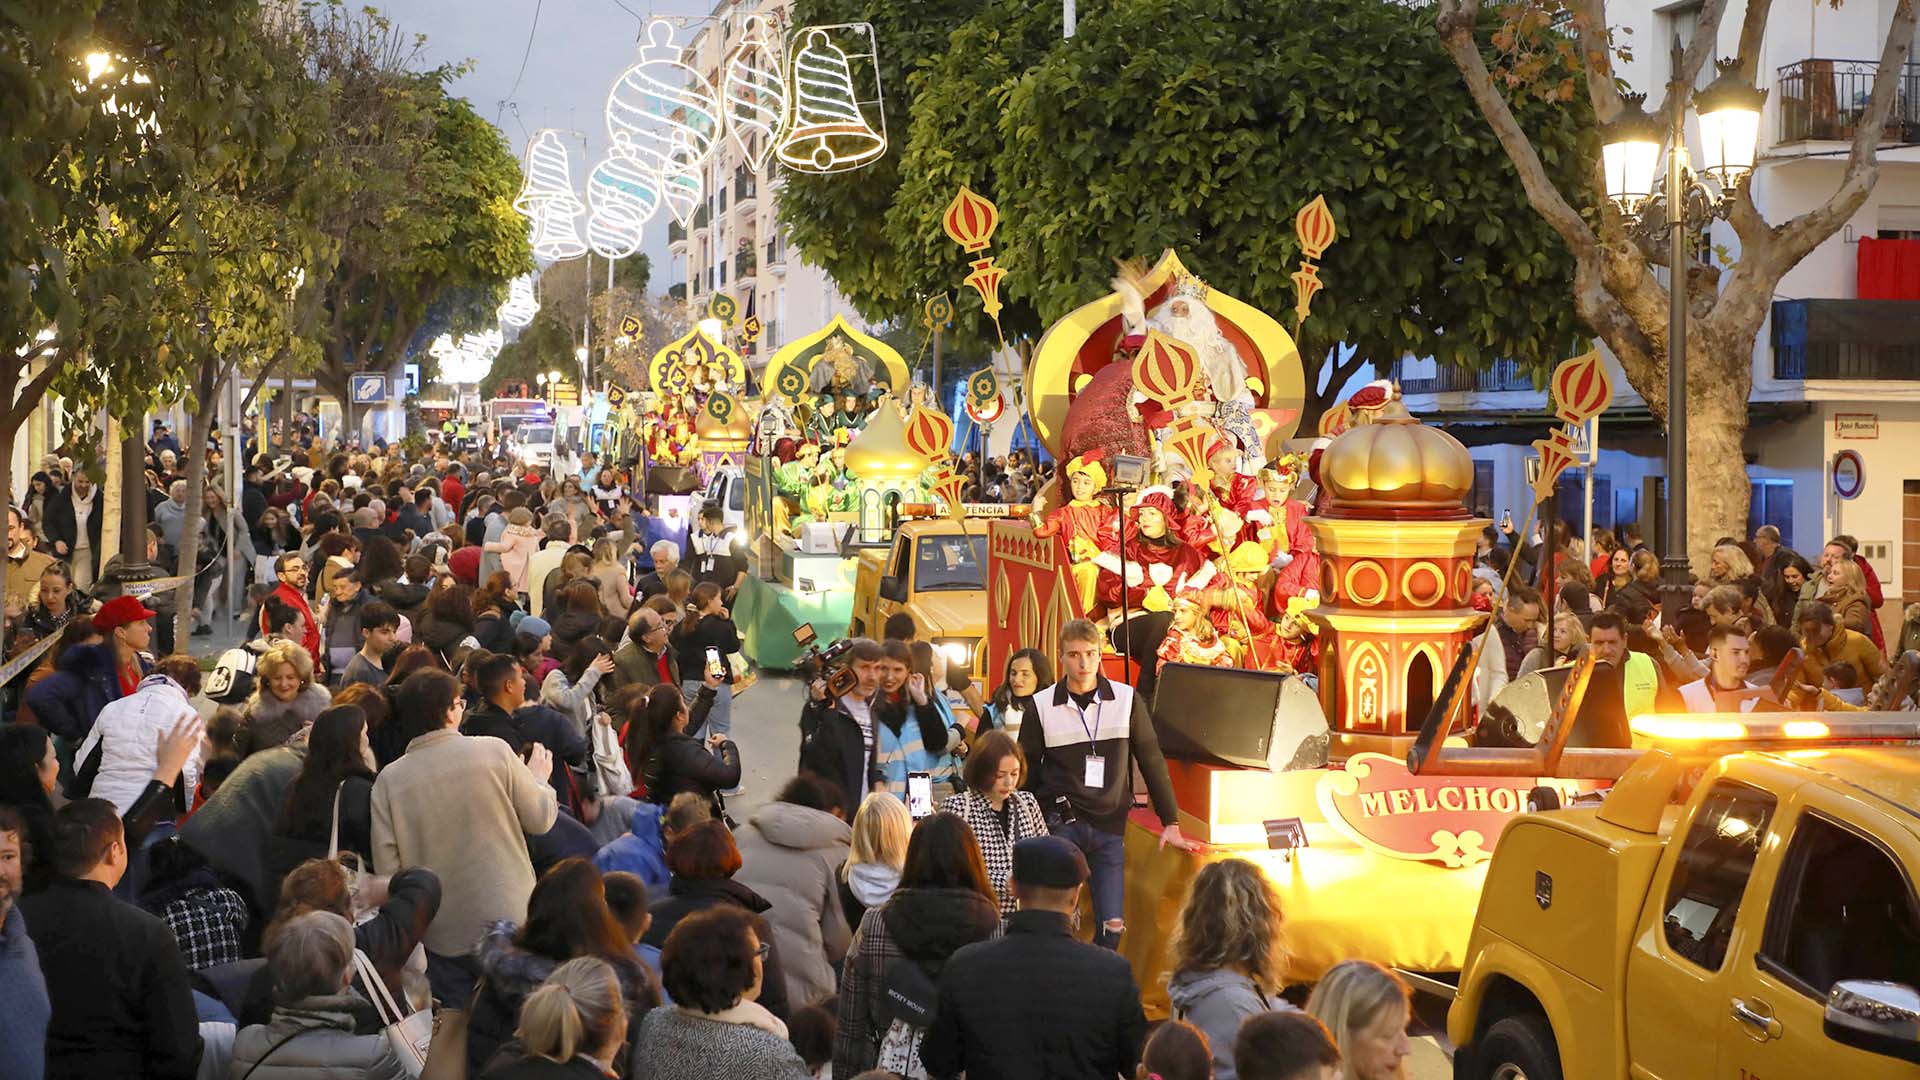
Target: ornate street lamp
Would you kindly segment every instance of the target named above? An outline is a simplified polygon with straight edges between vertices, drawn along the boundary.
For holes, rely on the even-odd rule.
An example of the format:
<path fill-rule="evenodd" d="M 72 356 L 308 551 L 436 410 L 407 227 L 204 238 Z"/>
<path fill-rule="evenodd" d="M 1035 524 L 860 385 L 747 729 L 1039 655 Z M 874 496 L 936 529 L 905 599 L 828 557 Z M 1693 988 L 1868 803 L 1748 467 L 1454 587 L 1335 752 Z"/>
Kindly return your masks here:
<path fill-rule="evenodd" d="M 1657 122 L 1643 111 L 1643 95 L 1628 95 L 1626 108 L 1603 132 L 1603 164 L 1608 198 L 1627 219 L 1631 233 L 1648 242 L 1667 239 L 1670 295 L 1667 399 L 1666 526 L 1663 544 L 1663 611 L 1670 612 L 1690 604 L 1691 576 L 1687 548 L 1687 522 L 1685 372 L 1687 270 L 1704 229 L 1716 218 L 1725 218 L 1754 167 L 1764 93 L 1737 76 L 1737 61 L 1719 61 L 1717 79 L 1693 98 L 1702 137 L 1702 169 L 1697 175 L 1688 165 L 1685 131 L 1685 87 L 1669 81 L 1666 114 Z M 1656 183 L 1654 175 L 1663 125 L 1668 153 L 1664 178 Z M 1682 52 L 1677 36 L 1671 54 L 1671 72 L 1682 70 Z"/>

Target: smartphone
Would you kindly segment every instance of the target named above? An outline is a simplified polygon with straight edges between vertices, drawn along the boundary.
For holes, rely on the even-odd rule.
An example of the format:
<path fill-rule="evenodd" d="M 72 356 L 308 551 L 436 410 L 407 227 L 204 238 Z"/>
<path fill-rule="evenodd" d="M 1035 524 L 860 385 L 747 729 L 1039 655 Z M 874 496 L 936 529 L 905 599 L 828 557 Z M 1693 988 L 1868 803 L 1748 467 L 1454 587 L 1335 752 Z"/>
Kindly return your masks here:
<path fill-rule="evenodd" d="M 930 772 L 909 772 L 907 780 L 907 804 L 911 818 L 918 819 L 928 817 L 935 813 L 932 802 L 931 777 Z"/>
<path fill-rule="evenodd" d="M 717 677 L 724 677 L 725 670 L 719 650 L 709 646 L 706 650 L 706 669 L 709 675 Z"/>
<path fill-rule="evenodd" d="M 1510 510 L 1503 509 L 1501 521 L 1501 527 L 1504 529 L 1510 529 L 1512 526 L 1512 519 Z"/>

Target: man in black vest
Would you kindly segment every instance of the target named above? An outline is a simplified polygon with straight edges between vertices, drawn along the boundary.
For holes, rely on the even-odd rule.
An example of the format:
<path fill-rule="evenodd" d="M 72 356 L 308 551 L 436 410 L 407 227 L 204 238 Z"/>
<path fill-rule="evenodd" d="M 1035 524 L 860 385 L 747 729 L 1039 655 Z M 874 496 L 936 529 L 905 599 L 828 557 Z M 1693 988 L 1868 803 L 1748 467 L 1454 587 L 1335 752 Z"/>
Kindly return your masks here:
<path fill-rule="evenodd" d="M 1085 855 L 1090 868 L 1093 905 L 1100 924 L 1094 942 L 1116 949 L 1123 930 L 1124 829 L 1132 806 L 1132 768 L 1137 761 L 1148 788 L 1152 806 L 1162 825 L 1161 842 L 1187 850 L 1197 847 L 1182 836 L 1171 782 L 1148 709 L 1130 685 L 1113 683 L 1100 674 L 1101 632 L 1091 621 L 1077 618 L 1062 628 L 1060 641 L 1061 681 L 1034 694 L 1036 717 L 1022 725 L 1018 738 L 1030 766 L 1026 787 L 1036 795 L 1047 817 L 1050 834 L 1071 840 Z"/>

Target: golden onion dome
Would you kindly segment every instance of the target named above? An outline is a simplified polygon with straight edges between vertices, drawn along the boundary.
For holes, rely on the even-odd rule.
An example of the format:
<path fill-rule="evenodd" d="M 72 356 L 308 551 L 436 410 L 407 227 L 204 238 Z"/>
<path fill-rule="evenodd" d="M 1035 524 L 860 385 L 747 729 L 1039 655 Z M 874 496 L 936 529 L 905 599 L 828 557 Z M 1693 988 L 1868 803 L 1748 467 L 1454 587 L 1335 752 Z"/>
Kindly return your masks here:
<path fill-rule="evenodd" d="M 1418 422 L 1395 394 L 1367 423 L 1358 424 L 1332 440 L 1322 454 L 1318 474 L 1330 497 L 1327 510 L 1336 516 L 1366 516 L 1378 511 L 1460 512 L 1473 484 L 1473 461 L 1465 446 L 1444 431 Z"/>
<path fill-rule="evenodd" d="M 695 431 L 702 441 L 717 443 L 745 443 L 751 439 L 753 426 L 752 411 L 731 394 L 715 394 L 708 399 L 707 405 L 699 410 L 695 419 Z"/>
<path fill-rule="evenodd" d="M 926 460 L 911 450 L 907 444 L 905 425 L 898 407 L 889 399 L 883 399 L 869 415 L 863 429 L 853 437 L 846 450 L 845 459 L 847 472 L 864 481 L 906 480 L 917 476 L 928 467 Z"/>

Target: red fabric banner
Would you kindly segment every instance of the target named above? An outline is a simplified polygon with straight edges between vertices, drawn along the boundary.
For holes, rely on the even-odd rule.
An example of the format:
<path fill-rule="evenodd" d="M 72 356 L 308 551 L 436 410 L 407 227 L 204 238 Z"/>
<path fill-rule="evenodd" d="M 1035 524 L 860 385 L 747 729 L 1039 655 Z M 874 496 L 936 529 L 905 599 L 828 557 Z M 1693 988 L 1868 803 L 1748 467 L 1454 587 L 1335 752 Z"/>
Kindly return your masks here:
<path fill-rule="evenodd" d="M 1857 298 L 1864 300 L 1920 300 L 1920 240 L 1862 238 L 1858 243 L 1857 272 Z"/>

